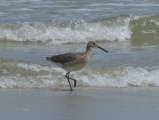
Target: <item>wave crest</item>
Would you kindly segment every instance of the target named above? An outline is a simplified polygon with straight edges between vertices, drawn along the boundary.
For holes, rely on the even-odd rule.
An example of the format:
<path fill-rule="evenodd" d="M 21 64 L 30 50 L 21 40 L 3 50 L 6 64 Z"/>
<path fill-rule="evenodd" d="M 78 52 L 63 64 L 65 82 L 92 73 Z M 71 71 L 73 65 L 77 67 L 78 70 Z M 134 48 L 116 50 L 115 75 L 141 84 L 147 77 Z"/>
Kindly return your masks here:
<path fill-rule="evenodd" d="M 91 39 L 94 40 L 118 41 L 124 41 L 130 38 L 131 36 L 131 32 L 129 26 L 130 17 L 128 16 L 126 17 L 117 17 L 109 19 L 94 21 L 90 22 L 80 21 L 66 21 L 68 22 L 60 21 L 55 21 L 46 23 L 34 22 L 17 23 L 3 24 L 0 25 L 0 40 L 3 41 L 28 42 L 26 41 L 33 42 L 41 42 L 46 43 L 50 42 L 55 43 L 66 43 L 70 42 L 75 43 L 82 43 L 87 41 Z"/>
<path fill-rule="evenodd" d="M 58 44 L 63 43 L 85 43 L 89 41 L 89 40 L 100 41 L 107 41 L 111 42 L 116 41 L 120 42 L 131 41 L 132 46 L 133 45 L 138 45 L 149 44 L 154 45 L 159 44 L 158 40 L 159 36 L 159 16 L 133 16 L 129 15 L 131 16 L 120 16 L 109 18 L 100 19 L 91 21 L 63 21 L 41 22 L 26 22 L 22 23 L 18 22 L 16 23 L 0 24 L 0 41 L 11 42 L 23 42 L 46 43 Z"/>
<path fill-rule="evenodd" d="M 72 78 L 77 78 L 77 86 L 86 87 L 86 86 L 91 87 L 131 87 L 135 86 L 138 87 L 159 86 L 159 80 L 158 82 L 159 74 L 159 67 L 151 68 L 144 68 L 138 67 L 136 68 L 132 67 L 121 66 L 117 67 L 107 67 L 91 68 L 87 68 L 83 69 L 80 71 L 76 72 L 72 72 L 71 75 Z M 17 62 L 1 60 L 0 63 L 0 87 L 3 88 L 40 88 L 59 87 L 68 86 L 67 79 L 63 76 L 67 73 L 66 72 L 59 68 L 52 66 L 50 66 L 52 67 L 35 64 L 25 63 L 17 63 Z"/>

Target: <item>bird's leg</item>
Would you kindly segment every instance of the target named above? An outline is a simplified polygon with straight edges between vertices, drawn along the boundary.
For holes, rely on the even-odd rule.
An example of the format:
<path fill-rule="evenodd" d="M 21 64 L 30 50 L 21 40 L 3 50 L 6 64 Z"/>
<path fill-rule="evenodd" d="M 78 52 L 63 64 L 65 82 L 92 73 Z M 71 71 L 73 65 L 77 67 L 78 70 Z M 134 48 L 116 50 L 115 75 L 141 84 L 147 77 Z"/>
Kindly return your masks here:
<path fill-rule="evenodd" d="M 74 87 L 76 87 L 76 83 L 77 83 L 75 79 L 69 77 L 70 72 L 68 72 L 65 76 L 68 80 L 68 78 L 74 81 Z"/>
<path fill-rule="evenodd" d="M 77 83 L 75 79 L 69 77 L 69 79 L 73 80 L 74 82 L 74 87 L 76 87 L 76 83 Z"/>
<path fill-rule="evenodd" d="M 75 79 L 69 77 L 70 71 L 67 76 L 68 78 L 74 81 L 74 87 L 76 87 L 76 83 L 77 83 Z"/>
<path fill-rule="evenodd" d="M 65 76 L 67 79 L 71 89 L 72 92 L 73 90 L 71 84 L 69 78 L 70 80 L 69 75 L 70 72 L 68 72 Z"/>

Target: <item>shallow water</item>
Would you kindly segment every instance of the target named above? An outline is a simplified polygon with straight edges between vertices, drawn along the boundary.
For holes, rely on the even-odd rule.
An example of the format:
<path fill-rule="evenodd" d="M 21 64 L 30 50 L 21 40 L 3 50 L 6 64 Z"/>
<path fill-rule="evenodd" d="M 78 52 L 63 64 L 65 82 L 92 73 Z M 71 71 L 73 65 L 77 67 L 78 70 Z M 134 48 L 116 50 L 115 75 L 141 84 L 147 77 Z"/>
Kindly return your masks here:
<path fill-rule="evenodd" d="M 90 40 L 96 41 L 96 43 L 110 52 L 108 54 L 98 49 L 94 49 L 94 52 L 90 62 L 85 68 L 78 72 L 73 72 L 71 76 L 78 79 L 77 86 L 102 87 L 130 87 L 134 86 L 139 87 L 159 86 L 159 66 L 158 64 L 159 58 L 158 54 L 159 50 L 159 18 L 158 14 L 159 2 L 154 0 L 155 1 L 144 0 L 140 1 L 134 0 L 131 1 L 127 0 L 122 1 L 114 0 L 106 1 L 102 0 L 97 2 L 92 0 L 78 1 L 55 1 L 47 0 L 21 1 L 13 0 L 15 1 L 7 0 L 9 1 L 2 0 L 0 6 L 0 83 L 0 87 L 8 89 L 13 88 L 47 88 L 69 86 L 64 76 L 66 72 L 44 59 L 48 56 L 70 52 L 76 52 L 85 51 L 86 44 Z"/>
<path fill-rule="evenodd" d="M 80 88 L 78 87 L 74 92 L 68 91 L 68 88 L 56 88 L 49 90 L 45 89 L 27 90 L 0 90 L 0 106 L 1 104 L 0 115 L 2 120 L 11 120 L 9 119 L 15 120 L 19 119 L 28 120 L 36 120 L 43 119 L 48 120 L 53 119 L 64 120 L 62 119 L 71 120 L 69 119 L 86 120 L 90 119 L 93 120 L 113 119 L 132 120 L 148 120 L 152 119 L 154 120 L 158 120 L 159 116 L 158 111 L 159 113 L 159 109 L 158 98 L 159 100 L 158 88 L 112 88 Z"/>

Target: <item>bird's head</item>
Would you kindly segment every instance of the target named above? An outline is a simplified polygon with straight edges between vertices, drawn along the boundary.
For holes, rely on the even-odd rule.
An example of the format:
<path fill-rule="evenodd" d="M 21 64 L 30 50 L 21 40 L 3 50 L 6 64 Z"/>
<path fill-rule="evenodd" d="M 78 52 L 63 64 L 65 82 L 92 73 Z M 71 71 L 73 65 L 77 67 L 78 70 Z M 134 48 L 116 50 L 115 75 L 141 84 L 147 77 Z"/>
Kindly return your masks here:
<path fill-rule="evenodd" d="M 108 51 L 99 46 L 93 41 L 89 41 L 87 45 L 87 50 L 92 48 L 96 48 L 95 47 L 100 49 L 108 53 Z"/>

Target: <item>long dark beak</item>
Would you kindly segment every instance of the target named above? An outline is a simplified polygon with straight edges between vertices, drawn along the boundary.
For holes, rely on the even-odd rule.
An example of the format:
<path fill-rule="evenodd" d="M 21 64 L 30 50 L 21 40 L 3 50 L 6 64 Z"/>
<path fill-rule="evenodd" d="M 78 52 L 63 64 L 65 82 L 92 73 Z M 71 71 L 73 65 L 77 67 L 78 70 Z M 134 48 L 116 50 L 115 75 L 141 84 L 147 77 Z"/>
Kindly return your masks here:
<path fill-rule="evenodd" d="M 98 48 L 108 53 L 108 51 L 104 49 L 99 46 L 97 46 Z"/>

